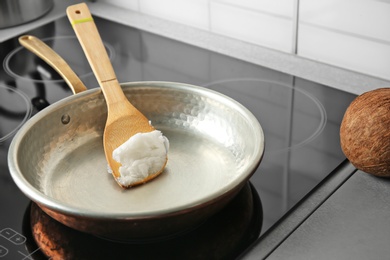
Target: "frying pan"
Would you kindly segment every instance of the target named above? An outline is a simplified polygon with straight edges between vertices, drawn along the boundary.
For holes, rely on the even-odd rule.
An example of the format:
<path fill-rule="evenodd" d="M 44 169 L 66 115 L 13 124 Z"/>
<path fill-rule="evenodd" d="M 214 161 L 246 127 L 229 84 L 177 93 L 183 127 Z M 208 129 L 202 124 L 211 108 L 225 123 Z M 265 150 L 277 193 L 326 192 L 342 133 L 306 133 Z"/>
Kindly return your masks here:
<path fill-rule="evenodd" d="M 103 95 L 99 89 L 87 90 L 54 103 L 30 119 L 18 132 L 14 138 L 9 149 L 8 160 L 11 175 L 17 185 L 30 199 L 34 201 L 49 215 L 63 224 L 78 230 L 115 240 L 140 241 L 167 237 L 194 228 L 219 210 L 237 194 L 259 165 L 264 151 L 264 136 L 260 125 L 254 116 L 244 107 L 235 101 L 221 94 L 205 88 L 180 83 L 166 82 L 133 82 L 121 84 L 126 96 L 170 141 L 170 148 L 168 164 L 161 176 L 147 184 L 127 190 L 122 190 L 107 172 L 107 167 L 102 144 L 102 138 L 107 112 Z"/>
<path fill-rule="evenodd" d="M 148 118 L 156 129 L 161 130 L 170 141 L 169 160 L 163 173 L 156 179 L 146 184 L 126 190 L 120 188 L 108 172 L 102 144 L 102 139 L 107 113 L 105 101 L 100 89 L 90 89 L 65 98 L 49 106 L 27 121 L 14 137 L 8 153 L 8 162 L 12 178 L 25 195 L 38 204 L 49 216 L 74 229 L 117 241 L 146 241 L 165 238 L 193 229 L 221 209 L 238 193 L 258 167 L 264 152 L 264 136 L 260 124 L 250 111 L 234 100 L 217 92 L 201 87 L 186 84 L 169 82 L 133 82 L 120 84 L 130 102 Z"/>

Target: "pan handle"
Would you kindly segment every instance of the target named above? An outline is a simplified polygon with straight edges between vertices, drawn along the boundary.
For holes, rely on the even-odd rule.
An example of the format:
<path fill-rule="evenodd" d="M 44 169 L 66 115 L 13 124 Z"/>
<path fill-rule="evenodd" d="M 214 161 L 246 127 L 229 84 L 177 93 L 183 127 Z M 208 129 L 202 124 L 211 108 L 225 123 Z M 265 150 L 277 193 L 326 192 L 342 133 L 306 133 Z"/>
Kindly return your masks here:
<path fill-rule="evenodd" d="M 42 41 L 34 36 L 29 35 L 25 35 L 18 38 L 21 45 L 35 54 L 43 60 L 60 74 L 61 76 L 66 82 L 71 89 L 74 94 L 87 90 L 86 86 L 82 82 L 76 74 L 70 67 L 63 58 L 59 56 L 56 52 Z"/>

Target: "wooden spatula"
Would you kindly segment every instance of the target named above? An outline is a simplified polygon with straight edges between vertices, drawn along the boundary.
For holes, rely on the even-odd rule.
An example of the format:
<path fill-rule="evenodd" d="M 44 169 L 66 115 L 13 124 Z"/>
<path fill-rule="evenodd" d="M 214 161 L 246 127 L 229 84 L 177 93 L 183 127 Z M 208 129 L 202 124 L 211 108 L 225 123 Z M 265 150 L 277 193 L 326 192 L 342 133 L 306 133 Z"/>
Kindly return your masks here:
<path fill-rule="evenodd" d="M 106 159 L 113 172 L 113 176 L 121 187 L 125 188 L 143 183 L 155 177 L 161 173 L 166 165 L 159 171 L 151 175 L 145 180 L 125 186 L 117 180 L 121 176 L 119 171 L 120 163 L 114 160 L 112 156 L 114 150 L 125 142 L 131 137 L 136 134 L 150 132 L 156 130 L 150 124 L 148 119 L 130 103 L 124 94 L 119 84 L 112 66 L 98 31 L 90 12 L 86 4 L 84 3 L 67 7 L 67 14 L 70 21 L 90 64 L 105 97 L 108 110 L 108 115 L 103 137 L 103 141 Z"/>

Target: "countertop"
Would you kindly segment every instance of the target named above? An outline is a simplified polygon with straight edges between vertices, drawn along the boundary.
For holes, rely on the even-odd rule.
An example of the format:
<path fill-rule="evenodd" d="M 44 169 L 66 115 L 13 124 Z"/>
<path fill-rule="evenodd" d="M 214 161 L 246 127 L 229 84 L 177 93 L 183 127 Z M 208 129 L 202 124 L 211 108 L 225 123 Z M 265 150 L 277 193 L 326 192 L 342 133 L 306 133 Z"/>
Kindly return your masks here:
<path fill-rule="evenodd" d="M 360 171 L 357 171 L 328 199 L 275 250 L 271 253 L 267 259 L 314 259 L 358 259 L 390 259 L 390 249 L 389 245 L 390 235 L 390 227 L 389 223 L 390 217 L 390 179 L 376 177 Z"/>
<path fill-rule="evenodd" d="M 389 259 L 390 253 L 389 241 L 390 237 L 390 226 L 387 222 L 390 218 L 390 178 L 382 178 L 371 175 L 358 170 L 353 171 L 354 167 L 346 161 L 306 198 L 281 221 L 279 225 L 267 234 L 243 255 L 242 259 L 301 259 Z"/>

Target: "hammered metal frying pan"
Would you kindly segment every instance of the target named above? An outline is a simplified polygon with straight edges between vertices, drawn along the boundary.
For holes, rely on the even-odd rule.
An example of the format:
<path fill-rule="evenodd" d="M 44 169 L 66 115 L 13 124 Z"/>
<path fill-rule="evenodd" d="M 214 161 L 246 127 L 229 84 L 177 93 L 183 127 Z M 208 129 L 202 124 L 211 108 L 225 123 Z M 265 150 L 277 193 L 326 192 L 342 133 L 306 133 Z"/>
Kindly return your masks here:
<path fill-rule="evenodd" d="M 188 230 L 198 225 L 218 211 L 236 195 L 258 167 L 264 152 L 264 137 L 262 129 L 256 118 L 244 107 L 235 101 L 217 92 L 204 88 L 185 84 L 168 82 L 134 82 L 121 84 L 123 90 L 130 102 L 149 118 L 155 127 L 163 132 L 170 141 L 169 161 L 163 173 L 159 177 L 147 184 L 127 190 L 121 189 L 107 171 L 107 164 L 104 154 L 102 142 L 103 131 L 107 114 L 106 105 L 100 89 L 87 90 L 64 99 L 41 111 L 27 122 L 18 132 L 14 138 L 9 149 L 8 160 L 11 175 L 20 189 L 49 215 L 63 224 L 78 230 L 114 240 L 127 241 L 145 241 L 165 238 Z"/>

